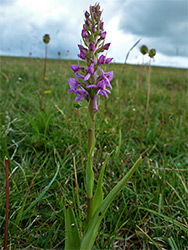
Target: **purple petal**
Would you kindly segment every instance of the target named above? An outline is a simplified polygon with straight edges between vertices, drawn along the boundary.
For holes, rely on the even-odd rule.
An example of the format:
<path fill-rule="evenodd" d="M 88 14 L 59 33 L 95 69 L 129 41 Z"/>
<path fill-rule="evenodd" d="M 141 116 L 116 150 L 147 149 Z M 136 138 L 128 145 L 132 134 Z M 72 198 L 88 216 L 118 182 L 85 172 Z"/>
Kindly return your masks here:
<path fill-rule="evenodd" d="M 80 49 L 80 54 L 78 54 L 78 57 L 84 60 L 85 60 L 86 56 L 86 52 L 84 50 Z"/>
<path fill-rule="evenodd" d="M 97 88 L 97 85 L 88 85 L 85 87 L 90 88 Z"/>
<path fill-rule="evenodd" d="M 105 56 L 103 55 L 102 54 L 99 58 L 99 65 L 106 63 L 105 62 Z"/>
<path fill-rule="evenodd" d="M 94 97 L 94 104 L 93 108 L 94 112 L 97 112 L 98 110 L 97 102 L 98 92 L 97 93 Z"/>
<path fill-rule="evenodd" d="M 114 58 L 107 58 L 105 62 L 106 64 L 110 64 L 113 59 Z"/>
<path fill-rule="evenodd" d="M 89 73 L 84 77 L 84 81 L 86 81 L 90 78 L 91 74 Z"/>
<path fill-rule="evenodd" d="M 108 43 L 103 46 L 103 50 L 108 50 L 110 46 L 111 43 Z"/>
<path fill-rule="evenodd" d="M 78 82 L 77 79 L 71 78 L 70 78 L 68 82 L 72 91 L 76 91 L 78 86 Z"/>
<path fill-rule="evenodd" d="M 93 74 L 94 72 L 94 65 L 92 63 L 88 68 L 88 73 Z"/>
<path fill-rule="evenodd" d="M 75 99 L 76 103 L 78 101 L 84 102 L 82 101 L 83 97 L 81 94 L 78 94 L 78 95 Z"/>
<path fill-rule="evenodd" d="M 90 15 L 88 11 L 85 11 L 85 16 L 87 19 Z"/>
<path fill-rule="evenodd" d="M 82 79 L 83 79 L 85 78 L 86 77 L 82 75 L 77 72 L 76 71 L 76 76 Z"/>
<path fill-rule="evenodd" d="M 113 71 L 109 71 L 111 72 L 106 73 L 106 76 L 109 80 L 110 82 L 113 78 Z"/>
<path fill-rule="evenodd" d="M 71 68 L 73 72 L 74 73 L 78 72 L 80 69 L 79 65 L 71 65 Z"/>

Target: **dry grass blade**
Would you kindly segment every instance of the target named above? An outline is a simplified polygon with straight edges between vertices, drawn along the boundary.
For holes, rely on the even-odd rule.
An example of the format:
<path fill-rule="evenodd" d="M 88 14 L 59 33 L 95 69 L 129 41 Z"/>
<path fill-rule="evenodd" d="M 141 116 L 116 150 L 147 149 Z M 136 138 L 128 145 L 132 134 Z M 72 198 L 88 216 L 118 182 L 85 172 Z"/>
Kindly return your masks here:
<path fill-rule="evenodd" d="M 156 248 L 160 250 L 159 246 L 153 241 L 149 235 L 145 232 L 137 225 L 135 226 L 150 240 L 156 247 Z"/>

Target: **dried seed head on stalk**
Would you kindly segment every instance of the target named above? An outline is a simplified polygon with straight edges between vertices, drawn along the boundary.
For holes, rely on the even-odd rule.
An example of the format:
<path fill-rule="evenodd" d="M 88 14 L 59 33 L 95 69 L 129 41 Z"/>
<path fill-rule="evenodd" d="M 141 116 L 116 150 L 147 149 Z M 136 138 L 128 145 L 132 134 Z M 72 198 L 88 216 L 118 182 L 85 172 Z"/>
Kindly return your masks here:
<path fill-rule="evenodd" d="M 50 38 L 49 34 L 45 34 L 43 37 L 43 41 L 46 45 L 47 44 L 50 42 Z"/>
<path fill-rule="evenodd" d="M 146 45 L 142 45 L 140 49 L 140 51 L 144 56 L 147 52 L 148 54 L 148 49 Z"/>
<path fill-rule="evenodd" d="M 149 53 L 149 57 L 152 58 L 156 55 L 156 50 L 154 49 L 150 49 Z"/>

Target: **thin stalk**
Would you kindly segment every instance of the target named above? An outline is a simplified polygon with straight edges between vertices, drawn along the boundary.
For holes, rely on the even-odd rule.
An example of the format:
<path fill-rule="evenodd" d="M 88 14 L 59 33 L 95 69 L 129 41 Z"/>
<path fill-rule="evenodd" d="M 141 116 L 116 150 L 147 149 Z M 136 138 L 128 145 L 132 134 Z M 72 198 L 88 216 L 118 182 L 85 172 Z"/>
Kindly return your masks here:
<path fill-rule="evenodd" d="M 40 99 L 40 109 L 41 111 L 44 110 L 43 103 L 43 94 L 45 86 L 45 82 L 46 70 L 47 54 L 47 44 L 45 44 L 45 56 L 44 65 L 43 78 L 42 87 Z"/>
<path fill-rule="evenodd" d="M 6 178 L 5 176 L 6 180 L 6 207 L 5 222 L 5 229 L 4 244 L 4 250 L 8 249 L 7 248 L 8 234 L 8 230 L 9 214 L 9 167 L 8 158 L 5 158 L 5 168 Z"/>
<path fill-rule="evenodd" d="M 140 157 L 140 155 L 141 153 L 143 140 L 145 129 L 147 118 L 148 111 L 149 105 L 150 89 L 150 82 L 151 66 L 151 58 L 149 64 L 148 80 L 148 85 L 147 96 L 147 100 L 145 113 L 145 117 L 143 126 L 142 131 L 142 135 L 140 144 L 139 153 L 138 157 Z"/>

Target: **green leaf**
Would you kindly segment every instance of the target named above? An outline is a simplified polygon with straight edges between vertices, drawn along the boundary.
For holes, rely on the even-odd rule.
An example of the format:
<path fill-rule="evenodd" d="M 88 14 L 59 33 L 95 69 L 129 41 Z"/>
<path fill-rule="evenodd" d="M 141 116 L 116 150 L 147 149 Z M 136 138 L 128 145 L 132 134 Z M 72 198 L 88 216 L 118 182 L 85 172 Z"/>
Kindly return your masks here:
<path fill-rule="evenodd" d="M 84 250 L 85 249 L 89 250 L 90 249 L 91 249 L 93 245 L 96 238 L 99 226 L 102 219 L 104 218 L 106 211 L 110 205 L 113 200 L 119 193 L 124 187 L 125 185 L 129 180 L 142 161 L 143 160 L 142 157 L 140 157 L 129 171 L 116 186 L 115 186 L 97 209 L 94 214 L 91 218 L 88 224 L 83 237 L 81 241 L 81 245 L 80 249 Z"/>
<path fill-rule="evenodd" d="M 94 213 L 99 206 L 102 203 L 103 199 L 104 194 L 103 196 L 102 185 L 103 177 L 106 164 L 110 156 L 112 155 L 113 151 L 112 151 L 105 160 L 102 167 L 99 177 L 97 184 L 97 186 L 95 194 L 93 198 L 93 207 L 92 214 L 94 214 Z"/>
<path fill-rule="evenodd" d="M 77 224 L 74 213 L 72 209 L 73 208 L 69 206 L 71 205 L 66 205 L 64 210 L 65 220 L 65 250 L 76 250 L 80 249 L 80 236 Z"/>

